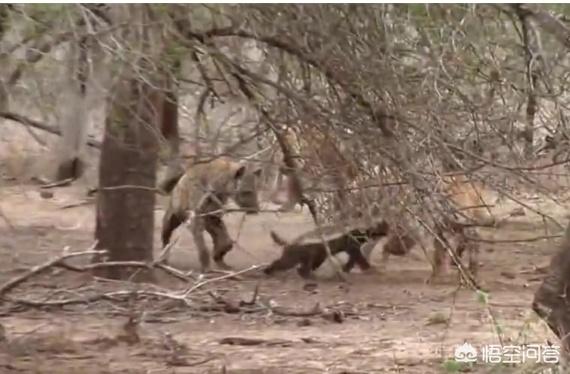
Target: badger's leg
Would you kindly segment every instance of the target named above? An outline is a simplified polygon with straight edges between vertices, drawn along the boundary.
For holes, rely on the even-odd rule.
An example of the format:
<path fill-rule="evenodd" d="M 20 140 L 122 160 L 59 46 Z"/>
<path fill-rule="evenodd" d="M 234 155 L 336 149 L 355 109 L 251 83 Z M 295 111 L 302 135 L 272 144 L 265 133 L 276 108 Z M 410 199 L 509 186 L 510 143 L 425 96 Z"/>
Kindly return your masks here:
<path fill-rule="evenodd" d="M 316 264 L 320 262 L 319 266 L 325 260 L 317 259 L 312 253 L 307 253 L 302 259 L 300 265 L 297 270 L 298 274 L 303 278 L 308 280 L 310 279 L 314 279 L 314 276 L 312 274 L 312 270 L 318 267 Z"/>
<path fill-rule="evenodd" d="M 205 223 L 203 217 L 196 216 L 190 223 L 190 229 L 192 233 L 195 243 L 197 249 L 199 253 L 199 259 L 201 266 L 201 271 L 204 273 L 210 270 L 210 255 L 208 250 L 206 244 L 204 237 Z"/>
<path fill-rule="evenodd" d="M 264 269 L 264 273 L 268 275 L 272 274 L 276 271 L 285 271 L 291 269 L 299 263 L 299 259 L 292 251 L 285 248 L 282 253 L 281 257 L 274 261 Z"/>
<path fill-rule="evenodd" d="M 344 265 L 343 270 L 344 272 L 348 273 L 351 271 L 355 264 L 359 266 L 362 271 L 366 271 L 371 269 L 372 267 L 369 262 L 364 256 L 361 251 L 361 246 L 356 246 L 350 248 L 347 252 L 349 256 L 349 261 Z"/>
<path fill-rule="evenodd" d="M 205 228 L 212 238 L 214 247 L 213 252 L 213 257 L 216 264 L 219 268 L 226 270 L 231 270 L 231 267 L 224 262 L 224 257 L 233 247 L 233 243 L 226 226 L 221 216 L 219 215 L 209 215 L 205 217 L 204 216 Z"/>
<path fill-rule="evenodd" d="M 306 258 L 308 262 L 310 261 L 311 268 L 313 271 L 319 268 L 324 262 L 327 258 L 326 248 L 322 248 L 324 249 L 315 253 L 311 256 Z"/>

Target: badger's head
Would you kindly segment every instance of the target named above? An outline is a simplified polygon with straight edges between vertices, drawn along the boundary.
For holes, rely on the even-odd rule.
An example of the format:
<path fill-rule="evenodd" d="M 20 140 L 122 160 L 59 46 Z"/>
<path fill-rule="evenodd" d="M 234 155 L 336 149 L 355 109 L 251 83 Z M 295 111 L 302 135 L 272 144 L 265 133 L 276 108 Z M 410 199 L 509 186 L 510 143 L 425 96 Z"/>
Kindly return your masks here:
<path fill-rule="evenodd" d="M 388 235 L 389 230 L 389 226 L 387 222 L 384 220 L 375 223 L 366 229 L 366 236 L 371 239 L 378 239 Z"/>

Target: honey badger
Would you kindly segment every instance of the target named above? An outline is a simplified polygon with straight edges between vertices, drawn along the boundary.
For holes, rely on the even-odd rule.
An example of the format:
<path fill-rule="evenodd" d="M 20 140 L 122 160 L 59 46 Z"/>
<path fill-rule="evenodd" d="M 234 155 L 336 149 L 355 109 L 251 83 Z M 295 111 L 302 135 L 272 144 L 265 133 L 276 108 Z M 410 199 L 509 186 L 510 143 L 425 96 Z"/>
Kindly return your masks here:
<path fill-rule="evenodd" d="M 208 162 L 193 161 L 177 181 L 168 183 L 173 186 L 168 202 L 168 206 L 163 218 L 162 235 L 162 243 L 165 247 L 170 241 L 172 233 L 189 218 L 191 210 L 194 214 L 189 225 L 198 251 L 202 272 L 208 271 L 210 266 L 210 256 L 204 238 L 204 230 L 208 232 L 213 241 L 213 259 L 220 268 L 227 269 L 231 268 L 224 262 L 224 256 L 233 248 L 233 242 L 223 221 L 223 207 L 231 197 L 248 214 L 257 214 L 260 210 L 258 192 L 259 181 L 261 174 L 261 169 L 246 163 L 235 161 L 225 157 L 221 157 Z"/>
<path fill-rule="evenodd" d="M 327 257 L 326 246 L 317 235 L 309 235 L 305 234 L 293 241 L 289 242 L 282 238 L 272 230 L 270 234 L 274 242 L 284 248 L 280 258 L 272 262 L 268 267 L 264 269 L 264 273 L 269 275 L 277 271 L 285 271 L 299 265 L 298 272 L 301 277 L 305 278 L 309 278 L 312 272 L 321 266 Z M 378 240 L 388 234 L 388 225 L 384 220 L 364 228 L 353 228 L 345 232 L 338 233 L 325 238 L 329 248 L 333 256 L 341 252 L 346 252 L 349 258 L 347 263 L 343 267 L 343 272 L 350 272 L 356 263 L 363 270 L 369 270 L 371 266 L 361 251 L 361 247 L 368 242 Z"/>

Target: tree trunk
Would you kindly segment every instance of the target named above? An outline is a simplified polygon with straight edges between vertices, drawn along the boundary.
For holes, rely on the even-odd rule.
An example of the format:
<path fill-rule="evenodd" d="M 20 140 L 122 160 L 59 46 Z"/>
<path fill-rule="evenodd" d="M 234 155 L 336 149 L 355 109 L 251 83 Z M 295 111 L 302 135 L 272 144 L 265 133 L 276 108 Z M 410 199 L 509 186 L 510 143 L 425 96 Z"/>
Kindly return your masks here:
<path fill-rule="evenodd" d="M 538 41 L 538 35 L 531 21 L 530 13 L 519 6 L 515 5 L 515 9 L 521 23 L 522 29 L 523 44 L 525 48 L 526 71 L 527 85 L 527 96 L 526 119 L 525 130 L 520 134 L 525 142 L 525 157 L 531 157 L 533 152 L 534 136 L 534 128 L 535 116 L 538 110 L 538 100 L 535 92 L 538 79 L 537 66 L 541 57 L 537 47 Z"/>
<path fill-rule="evenodd" d="M 184 172 L 184 169 L 180 155 L 180 141 L 178 121 L 178 96 L 177 87 L 171 78 L 168 83 L 167 91 L 161 97 L 163 110 L 160 127 L 161 133 L 166 141 L 166 153 L 164 157 L 166 165 L 166 170 L 162 179 L 158 185 L 158 189 L 166 193 L 170 192 Z"/>
<path fill-rule="evenodd" d="M 9 14 L 13 6 L 11 5 L 0 5 L 0 41 L 4 39 L 6 32 L 9 31 L 10 25 L 10 19 Z M 0 111 L 4 112 L 9 110 L 9 92 L 5 78 L 3 73 L 0 79 Z"/>
<path fill-rule="evenodd" d="M 532 306 L 534 311 L 545 321 L 553 332 L 561 341 L 561 360 L 563 365 L 562 372 L 566 372 L 564 366 L 568 365 L 570 354 L 570 342 L 567 337 L 570 332 L 570 296 L 568 291 L 570 280 L 570 223 L 569 223 L 561 246 L 558 251 L 553 257 L 547 275 L 535 294 Z M 538 9 L 534 6 L 528 5 L 522 5 L 523 10 L 529 12 L 541 29 L 553 36 L 568 49 L 570 45 L 570 29 L 559 20 L 545 10 Z"/>
<path fill-rule="evenodd" d="M 86 144 L 88 132 L 88 113 L 89 109 L 86 104 L 88 73 L 89 69 L 88 64 L 88 40 L 84 36 L 71 51 L 70 54 L 71 61 L 69 85 L 64 94 L 60 103 L 60 113 L 59 117 L 62 134 L 57 151 L 58 155 L 57 164 L 55 174 L 55 180 L 74 179 L 81 177 L 85 168 L 82 152 Z"/>
<path fill-rule="evenodd" d="M 109 103 L 110 112 L 106 120 L 104 141 L 102 146 L 99 177 L 100 185 L 97 204 L 96 230 L 95 235 L 98 242 L 98 248 L 108 250 L 107 259 L 111 261 L 153 261 L 153 246 L 156 169 L 158 158 L 158 148 L 157 124 L 162 115 L 162 95 L 143 81 L 132 78 L 120 83 L 119 92 L 116 96 L 122 100 Z M 111 267 L 102 270 L 100 275 L 116 279 L 124 279 L 132 274 L 134 269 L 119 267 Z M 138 273 L 146 280 L 153 274 Z"/>
<path fill-rule="evenodd" d="M 107 250 L 106 259 L 110 261 L 152 261 L 153 255 L 156 170 L 159 157 L 160 129 L 159 125 L 162 121 L 165 89 L 164 72 L 159 72 L 155 69 L 156 61 L 161 57 L 163 43 L 159 29 L 142 26 L 150 23 L 152 12 L 151 6 L 144 4 L 139 5 L 116 5 L 110 11 L 118 23 L 128 20 L 140 26 L 117 31 L 117 39 L 129 48 L 135 48 L 137 52 L 130 61 L 125 61 L 107 104 L 107 113 L 99 169 L 99 188 L 97 201 L 96 224 L 95 236 L 97 240 L 97 248 Z M 152 280 L 153 275 L 151 271 L 125 267 L 107 267 L 96 271 L 101 276 L 117 279 Z M 93 260 L 100 261 L 100 257 Z"/>

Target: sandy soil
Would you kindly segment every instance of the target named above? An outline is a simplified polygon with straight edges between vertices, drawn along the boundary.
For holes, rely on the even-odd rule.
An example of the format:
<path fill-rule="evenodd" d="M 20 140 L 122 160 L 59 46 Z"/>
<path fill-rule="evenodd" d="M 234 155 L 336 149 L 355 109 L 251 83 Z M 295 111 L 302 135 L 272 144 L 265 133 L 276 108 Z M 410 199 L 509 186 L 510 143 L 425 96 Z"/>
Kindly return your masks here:
<path fill-rule="evenodd" d="M 455 372 L 459 369 L 449 363 L 456 345 L 466 342 L 478 347 L 499 342 L 498 328 L 504 344 L 545 343 L 546 339 L 555 340 L 528 307 L 543 275 L 535 268 L 547 265 L 556 248 L 557 239 L 520 242 L 516 240 L 560 233 L 554 230 L 546 234 L 540 217 L 528 211 L 500 230 L 488 230 L 484 234 L 481 277 L 490 294 L 489 303 L 482 303 L 475 293 L 464 288 L 458 290 L 454 280 L 435 285 L 423 284 L 431 269 L 423 256 L 394 258 L 383 272 L 364 274 L 354 271 L 346 283 L 321 278 L 316 285 L 307 285 L 293 272 L 267 278 L 255 270 L 238 278 L 213 282 L 194 292 L 189 305 L 158 297 L 147 297 L 135 303 L 107 300 L 57 307 L 34 306 L 2 301 L 0 323 L 5 329 L 4 341 L 0 334 L 0 373 L 419 373 Z M 0 284 L 23 273 L 31 267 L 60 254 L 65 246 L 77 251 L 87 249 L 93 241 L 94 205 L 61 209 L 84 198 L 85 188 L 71 187 L 54 190 L 55 195 L 50 199 L 41 198 L 38 187 L 13 185 L 0 188 L 0 207 L 13 227 L 0 217 Z M 294 236 L 312 225 L 305 213 L 295 212 L 281 215 L 265 214 L 243 220 L 239 213 L 227 218 L 239 246 L 228 255 L 227 262 L 239 269 L 266 262 L 277 256 L 279 250 L 271 241 L 267 231 L 272 228 L 287 236 Z M 44 302 L 104 292 L 133 289 L 133 285 L 96 279 L 89 275 L 56 268 L 15 287 L 10 297 Z M 180 239 L 173 253 L 173 264 L 184 269 L 197 269 L 197 257 L 188 231 L 179 230 Z M 217 305 L 207 291 L 212 290 L 226 301 L 250 300 L 257 285 L 258 289 L 258 306 L 242 305 L 237 312 Z M 529 364 L 512 367 L 479 362 L 469 372 L 521 373 L 531 369 Z M 540 207 L 564 223 L 565 208 L 533 198 L 521 196 L 527 204 Z M 142 322 L 136 329 L 140 342 L 129 343 L 124 325 L 133 311 L 142 312 Z M 163 274 L 154 289 L 167 294 L 187 287 L 181 282 Z M 311 311 L 317 304 L 326 311 L 313 316 L 290 316 L 262 306 L 269 304 L 297 311 Z M 230 338 L 248 338 L 253 345 L 227 344 Z M 156 249 L 162 211 L 157 207 Z M 373 254 L 373 262 L 379 262 L 380 252 L 378 246 Z"/>

